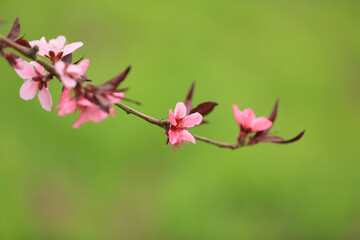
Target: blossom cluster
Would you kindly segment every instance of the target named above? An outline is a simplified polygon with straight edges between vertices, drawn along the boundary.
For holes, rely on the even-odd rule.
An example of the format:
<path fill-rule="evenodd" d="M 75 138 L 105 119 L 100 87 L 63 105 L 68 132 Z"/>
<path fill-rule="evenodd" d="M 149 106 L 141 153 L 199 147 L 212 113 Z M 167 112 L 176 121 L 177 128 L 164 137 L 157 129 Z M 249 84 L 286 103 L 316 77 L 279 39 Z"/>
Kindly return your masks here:
<path fill-rule="evenodd" d="M 68 43 L 66 37 L 61 35 L 48 41 L 43 37 L 39 40 L 27 41 L 22 37 L 18 38 L 20 31 L 20 24 L 17 18 L 6 38 L 0 42 L 1 55 L 8 61 L 20 78 L 24 80 L 20 88 L 20 98 L 27 100 L 34 99 L 37 93 L 41 107 L 47 111 L 52 111 L 53 100 L 49 88 L 49 83 L 56 78 L 62 83 L 62 92 L 58 103 L 55 108 L 58 112 L 58 117 L 77 112 L 81 113 L 72 128 L 79 128 L 81 124 L 91 121 L 99 122 L 105 119 L 110 115 L 115 116 L 113 104 L 118 104 L 122 100 L 130 100 L 123 97 L 127 88 L 118 89 L 130 71 L 130 66 L 112 79 L 100 85 L 93 84 L 91 79 L 85 74 L 90 64 L 90 60 L 81 58 L 73 62 L 73 53 L 83 46 L 83 42 Z M 208 122 L 203 118 L 211 113 L 218 104 L 212 101 L 204 102 L 193 108 L 192 99 L 194 88 L 193 83 L 184 102 L 177 102 L 174 111 L 170 108 L 168 118 L 163 125 L 157 124 L 164 127 L 168 142 L 174 148 L 179 148 L 187 142 L 196 143 L 196 138 L 221 146 L 229 146 L 218 142 L 209 140 L 191 134 L 188 129 Z M 265 117 L 256 117 L 253 110 L 248 108 L 241 111 L 236 104 L 233 104 L 234 117 L 240 131 L 237 135 L 237 143 L 230 148 L 236 148 L 240 146 L 251 145 L 261 142 L 287 143 L 300 139 L 305 132 L 299 133 L 295 138 L 288 140 L 269 135 L 269 131 L 273 124 L 277 115 L 278 101 L 275 106 L 269 118 Z M 25 56 L 33 59 L 35 61 L 28 62 L 11 52 L 4 50 L 11 47 L 19 51 Z M 38 59 L 49 60 L 46 64 Z M 137 114 L 145 119 L 145 115 Z M 20 51 L 26 49 L 26 53 Z"/>

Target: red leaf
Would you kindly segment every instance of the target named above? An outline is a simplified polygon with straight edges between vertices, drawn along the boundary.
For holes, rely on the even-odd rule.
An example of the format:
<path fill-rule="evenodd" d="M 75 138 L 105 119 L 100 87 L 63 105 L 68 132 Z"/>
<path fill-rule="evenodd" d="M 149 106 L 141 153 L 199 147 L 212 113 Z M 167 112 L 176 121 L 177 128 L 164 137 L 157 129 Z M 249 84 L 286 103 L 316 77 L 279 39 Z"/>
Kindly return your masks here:
<path fill-rule="evenodd" d="M 24 46 L 25 47 L 31 48 L 31 47 L 28 41 L 26 40 L 22 37 L 18 39 L 16 41 L 14 41 L 20 45 Z"/>
<path fill-rule="evenodd" d="M 214 102 L 206 102 L 199 104 L 196 108 L 192 109 L 190 113 L 194 113 L 197 112 L 201 114 L 202 116 L 206 116 L 207 115 L 213 111 L 214 107 L 218 105 L 218 103 Z"/>
<path fill-rule="evenodd" d="M 275 121 L 277 115 L 278 107 L 279 99 L 277 99 L 272 112 L 270 115 L 270 117 L 268 119 L 273 122 Z"/>
<path fill-rule="evenodd" d="M 72 53 L 71 53 L 67 55 L 62 58 L 62 61 L 68 65 L 71 64 L 72 60 Z"/>
<path fill-rule="evenodd" d="M 125 92 L 129 90 L 128 86 L 127 88 L 124 88 L 116 90 L 116 92 Z"/>
<path fill-rule="evenodd" d="M 270 137 L 265 137 L 258 139 L 258 142 L 269 142 L 285 144 L 285 143 L 289 143 L 297 141 L 301 139 L 305 132 L 305 130 L 304 130 L 298 134 L 298 135 L 293 138 L 288 140 L 284 140 L 284 139 L 279 137 L 275 137 L 269 136 Z"/>
<path fill-rule="evenodd" d="M 81 78 L 81 80 L 89 82 L 93 82 L 92 81 L 87 75 L 82 75 Z"/>
<path fill-rule="evenodd" d="M 20 32 L 20 25 L 19 20 L 17 17 L 16 20 L 15 20 L 11 29 L 8 35 L 7 36 L 8 39 L 15 41 L 18 36 Z"/>
<path fill-rule="evenodd" d="M 200 125 L 204 124 L 208 124 L 209 122 L 208 121 L 203 119 L 201 123 L 200 124 Z"/>
<path fill-rule="evenodd" d="M 108 113 L 109 113 L 109 107 L 111 104 L 109 100 L 105 97 L 100 94 L 96 94 L 94 100 L 95 103 L 104 111 Z"/>
<path fill-rule="evenodd" d="M 102 90 L 103 91 L 115 90 L 121 82 L 125 79 L 129 72 L 131 68 L 130 66 L 121 73 L 112 79 L 105 83 L 99 86 L 98 85 L 98 89 Z"/>
<path fill-rule="evenodd" d="M 133 103 L 140 106 L 142 104 L 138 101 L 127 98 L 122 98 L 123 101 L 127 101 L 128 102 Z"/>
<path fill-rule="evenodd" d="M 6 52 L 5 56 L 4 54 L 3 56 L 13 68 L 17 68 L 17 59 L 20 57 L 15 54 L 11 52 Z"/>
<path fill-rule="evenodd" d="M 191 111 L 192 107 L 192 97 L 194 89 L 195 83 L 196 82 L 193 82 L 190 89 L 188 93 L 185 101 L 185 105 L 187 110 L 187 114 L 186 112 L 187 116 Z"/>
<path fill-rule="evenodd" d="M 85 55 L 83 55 L 80 59 L 73 63 L 73 64 L 77 64 L 83 59 Z"/>

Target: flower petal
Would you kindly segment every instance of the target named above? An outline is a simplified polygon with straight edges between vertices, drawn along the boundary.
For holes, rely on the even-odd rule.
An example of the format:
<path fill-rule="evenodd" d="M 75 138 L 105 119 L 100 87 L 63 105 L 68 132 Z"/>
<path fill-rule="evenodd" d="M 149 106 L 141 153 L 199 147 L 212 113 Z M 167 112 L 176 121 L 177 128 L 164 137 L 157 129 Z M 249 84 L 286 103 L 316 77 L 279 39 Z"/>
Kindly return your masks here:
<path fill-rule="evenodd" d="M 81 99 L 77 101 L 77 104 L 84 107 L 92 107 L 90 108 L 96 107 L 96 105 L 84 97 L 81 98 Z"/>
<path fill-rule="evenodd" d="M 39 92 L 38 97 L 41 105 L 43 109 L 45 109 L 47 111 L 51 111 L 52 105 L 52 97 L 48 89 L 48 88 L 43 87 Z"/>
<path fill-rule="evenodd" d="M 78 65 L 72 64 L 67 66 L 66 72 L 74 76 L 75 77 L 79 77 L 84 74 L 87 70 L 88 67 L 90 63 L 91 62 L 87 59 L 86 59 L 83 61 Z"/>
<path fill-rule="evenodd" d="M 45 72 L 44 67 L 37 62 L 36 61 L 33 61 L 29 63 L 34 67 L 35 67 L 35 68 L 41 75 L 45 75 Z"/>
<path fill-rule="evenodd" d="M 56 73 L 58 73 L 61 77 L 64 73 L 64 72 L 66 65 L 63 61 L 58 61 L 60 62 L 56 62 L 54 66 Z"/>
<path fill-rule="evenodd" d="M 16 69 L 21 70 L 22 70 L 25 61 L 24 61 L 20 58 L 19 58 L 14 54 L 9 54 L 12 56 L 8 59 L 7 59 L 12 67 L 16 70 Z M 13 59 L 15 58 L 15 63 L 13 63 Z"/>
<path fill-rule="evenodd" d="M 169 120 L 171 125 L 176 126 L 177 126 L 177 122 L 175 118 L 175 116 L 171 109 L 169 111 Z"/>
<path fill-rule="evenodd" d="M 177 120 L 180 119 L 184 118 L 186 114 L 186 107 L 184 103 L 180 102 L 179 101 L 176 105 L 176 106 L 174 111 L 175 117 Z"/>
<path fill-rule="evenodd" d="M 242 124 L 245 129 L 250 129 L 251 127 L 251 125 L 255 118 L 255 115 L 252 109 L 249 108 L 245 109 L 242 113 L 242 122 L 243 120 Z"/>
<path fill-rule="evenodd" d="M 66 73 L 68 73 L 68 74 L 76 77 L 80 77 L 81 75 L 82 69 L 77 65 L 71 64 L 69 65 L 68 65 L 66 69 Z"/>
<path fill-rule="evenodd" d="M 252 132 L 257 131 L 262 131 L 267 129 L 271 127 L 272 126 L 272 122 L 268 119 L 265 117 L 259 117 L 252 121 L 251 126 L 251 130 Z"/>
<path fill-rule="evenodd" d="M 64 87 L 60 96 L 60 100 L 56 107 L 55 108 L 56 110 L 61 107 L 68 101 L 70 100 L 70 91 L 66 88 Z"/>
<path fill-rule="evenodd" d="M 74 97 L 65 102 L 60 106 L 59 107 L 60 102 L 56 108 L 61 107 L 57 115 L 59 116 L 63 116 L 67 114 L 69 114 L 75 111 L 77 107 L 76 100 L 76 98 Z"/>
<path fill-rule="evenodd" d="M 241 112 L 236 104 L 233 104 L 233 110 L 234 116 L 236 121 L 239 126 L 243 124 L 243 113 Z"/>
<path fill-rule="evenodd" d="M 117 98 L 121 98 L 120 99 L 124 98 L 124 92 L 113 92 L 112 95 Z"/>
<path fill-rule="evenodd" d="M 170 144 L 174 145 L 179 142 L 178 140 L 180 136 L 180 131 L 169 130 L 168 135 Z"/>
<path fill-rule="evenodd" d="M 191 142 L 195 144 L 196 142 L 194 137 L 186 130 L 181 130 L 179 139 L 178 140 L 178 141 L 182 141 Z"/>
<path fill-rule="evenodd" d="M 77 42 L 73 43 L 65 45 L 64 49 L 63 50 L 63 56 L 65 56 L 73 52 L 77 49 L 83 46 L 83 43 L 81 42 Z"/>
<path fill-rule="evenodd" d="M 16 73 L 23 79 L 32 79 L 32 78 L 37 76 L 37 74 L 35 72 L 33 65 L 19 58 L 20 59 L 16 61 L 23 66 L 19 69 L 15 68 Z"/>
<path fill-rule="evenodd" d="M 29 100 L 34 98 L 37 92 L 38 86 L 38 82 L 35 82 L 31 80 L 28 80 L 23 83 L 20 89 L 20 97 L 25 100 Z"/>
<path fill-rule="evenodd" d="M 90 120 L 89 117 L 88 109 L 84 109 L 77 120 L 76 119 L 75 123 L 71 126 L 76 129 L 80 127 L 79 126 L 83 123 L 88 122 Z"/>
<path fill-rule="evenodd" d="M 61 82 L 62 81 L 66 88 L 70 88 L 70 89 L 75 87 L 76 85 L 76 81 L 72 78 L 67 75 L 66 76 L 65 69 L 67 72 L 66 65 L 63 61 L 58 61 L 60 62 L 56 62 L 54 66 L 55 70 L 58 74 L 60 78 Z M 71 65 L 68 66 L 68 67 L 69 68 Z M 76 64 L 75 66 L 77 67 Z"/>
<path fill-rule="evenodd" d="M 108 99 L 111 104 L 115 104 L 119 102 L 120 100 L 124 98 L 124 93 L 122 92 L 112 92 L 114 93 L 106 94 L 106 98 Z"/>
<path fill-rule="evenodd" d="M 90 63 L 91 62 L 87 59 L 83 60 L 78 66 L 81 70 L 80 72 L 80 76 L 84 74 L 87 70 L 88 67 Z"/>
<path fill-rule="evenodd" d="M 108 114 L 96 106 L 94 107 L 89 107 L 85 108 L 79 117 L 73 125 L 73 128 L 77 128 L 83 123 L 90 121 L 99 122 L 107 118 L 108 116 Z"/>
<path fill-rule="evenodd" d="M 49 42 L 50 49 L 55 53 L 56 56 L 64 47 L 66 42 L 66 38 L 63 36 L 59 36 L 55 39 L 51 39 Z"/>
<path fill-rule="evenodd" d="M 202 115 L 199 113 L 194 113 L 192 114 L 184 117 L 181 122 L 181 126 L 186 127 L 194 127 L 195 125 L 199 125 L 202 121 Z"/>
<path fill-rule="evenodd" d="M 66 88 L 70 88 L 71 89 L 75 87 L 77 83 L 76 80 L 66 75 L 62 75 L 64 76 L 61 76 L 61 80 Z"/>
<path fill-rule="evenodd" d="M 109 114 L 114 117 L 115 115 L 115 108 L 114 107 L 110 107 L 109 110 Z"/>
<path fill-rule="evenodd" d="M 104 111 L 100 109 L 100 108 L 96 106 L 96 107 L 89 108 L 89 119 L 95 122 L 99 122 L 106 119 L 108 116 L 108 114 Z"/>
<path fill-rule="evenodd" d="M 43 37 L 39 40 L 31 41 L 29 43 L 31 47 L 38 46 L 39 50 L 37 53 L 38 54 L 42 56 L 44 56 L 48 54 L 50 49 L 49 48 L 49 47 L 46 41 L 45 37 Z"/>

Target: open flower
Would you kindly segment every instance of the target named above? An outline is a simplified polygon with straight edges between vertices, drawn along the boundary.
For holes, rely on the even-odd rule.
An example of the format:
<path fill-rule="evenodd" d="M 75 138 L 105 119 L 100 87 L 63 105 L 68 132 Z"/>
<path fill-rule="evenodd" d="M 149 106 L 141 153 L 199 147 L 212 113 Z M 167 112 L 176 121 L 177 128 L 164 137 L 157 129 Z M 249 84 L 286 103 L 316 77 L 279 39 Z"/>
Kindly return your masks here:
<path fill-rule="evenodd" d="M 29 100 L 34 98 L 39 88 L 39 92 L 38 97 L 42 108 L 48 111 L 51 111 L 52 103 L 52 97 L 48 89 L 48 80 L 45 76 L 45 72 L 43 67 L 35 61 L 29 63 L 19 58 L 17 60 L 18 64 L 22 66 L 20 69 L 15 68 L 15 70 L 22 79 L 27 80 L 23 84 L 20 89 L 20 97 L 25 100 Z"/>
<path fill-rule="evenodd" d="M 64 62 L 59 62 L 54 66 L 65 86 L 61 95 L 59 104 L 55 108 L 60 109 L 57 115 L 62 116 L 75 112 L 77 110 L 81 112 L 80 116 L 73 125 L 73 128 L 78 128 L 83 123 L 90 121 L 99 122 L 105 119 L 110 115 L 114 116 L 114 108 L 110 106 L 117 103 L 124 98 L 124 91 L 127 89 L 121 89 L 117 90 L 117 88 L 121 82 L 125 79 L 130 70 L 130 66 L 121 73 L 112 79 L 99 86 L 96 86 L 91 84 L 81 87 L 71 88 L 67 88 L 65 83 L 74 81 L 73 77 L 79 78 L 86 70 L 89 63 L 87 59 L 78 65 L 65 65 Z M 70 96 L 71 92 L 74 96 Z"/>
<path fill-rule="evenodd" d="M 70 89 L 64 88 L 60 98 L 60 101 L 56 107 L 56 109 L 60 109 L 57 116 L 63 116 L 72 113 L 77 110 L 82 111 L 79 117 L 73 125 L 72 128 L 79 128 L 81 124 L 89 121 L 98 122 L 104 120 L 110 115 L 114 116 L 114 108 L 110 107 L 108 113 L 101 109 L 98 105 L 86 98 L 86 97 L 82 96 L 78 98 L 76 96 L 70 97 Z M 109 99 L 109 101 L 114 102 L 114 99 Z M 117 103 L 119 100 L 117 98 Z"/>
<path fill-rule="evenodd" d="M 169 112 L 169 120 L 171 125 L 168 131 L 168 138 L 171 145 L 179 146 L 185 142 L 189 142 L 196 143 L 195 138 L 189 133 L 187 129 L 196 125 L 199 125 L 202 121 L 202 115 L 196 112 L 190 115 L 186 115 L 187 111 L 185 104 L 179 101 L 176 105 L 174 112 L 170 109 Z"/>
<path fill-rule="evenodd" d="M 63 57 L 73 52 L 77 49 L 84 45 L 83 44 L 82 42 L 77 42 L 69 44 L 66 43 L 66 39 L 65 36 L 59 36 L 55 39 L 51 39 L 48 44 L 44 36 L 40 40 L 36 40 L 29 42 L 29 43 L 31 47 L 37 46 L 39 49 L 38 54 L 45 57 L 50 58 L 53 63 L 60 61 Z"/>
<path fill-rule="evenodd" d="M 56 71 L 60 77 L 60 79 L 67 89 L 68 88 L 73 88 L 75 87 L 77 83 L 75 79 L 80 79 L 82 75 L 86 72 L 90 62 L 87 58 L 78 65 L 73 64 L 67 65 L 62 61 L 58 62 L 56 62 L 54 66 Z"/>
<path fill-rule="evenodd" d="M 270 115 L 268 119 L 272 122 L 272 126 L 269 128 L 265 129 L 266 130 L 256 132 L 256 134 L 250 137 L 248 144 L 249 145 L 258 144 L 256 143 L 263 142 L 269 142 L 276 143 L 285 144 L 297 141 L 301 139 L 305 132 L 305 130 L 304 130 L 299 133 L 294 137 L 290 139 L 286 140 L 280 137 L 276 136 L 274 136 L 270 133 L 269 132 L 270 128 L 273 126 L 277 116 L 279 100 L 277 100 Z"/>
<path fill-rule="evenodd" d="M 265 130 L 271 127 L 272 126 L 272 122 L 268 119 L 265 117 L 258 117 L 257 119 L 252 109 L 248 108 L 243 111 L 240 111 L 237 105 L 233 103 L 233 110 L 235 119 L 237 123 L 240 127 L 243 132 L 247 133 L 261 131 Z"/>

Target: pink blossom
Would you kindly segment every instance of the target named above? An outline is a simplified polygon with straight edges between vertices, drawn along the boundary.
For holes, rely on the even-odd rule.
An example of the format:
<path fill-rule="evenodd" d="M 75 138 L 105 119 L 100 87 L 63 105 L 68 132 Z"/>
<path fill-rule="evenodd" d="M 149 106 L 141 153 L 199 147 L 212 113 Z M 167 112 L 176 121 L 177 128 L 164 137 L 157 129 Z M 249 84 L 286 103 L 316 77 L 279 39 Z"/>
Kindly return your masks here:
<path fill-rule="evenodd" d="M 76 96 L 70 98 L 70 90 L 64 88 L 60 98 L 60 101 L 56 107 L 56 109 L 60 109 L 57 116 L 63 116 L 72 113 L 77 110 L 82 111 L 79 117 L 73 125 L 72 128 L 78 128 L 83 123 L 90 121 L 99 122 L 107 118 L 109 114 L 113 116 L 114 116 L 114 108 L 112 107 L 109 108 L 109 113 L 108 113 L 103 110 L 99 108 L 100 107 L 82 95 L 78 100 Z"/>
<path fill-rule="evenodd" d="M 196 125 L 199 125 L 202 121 L 202 115 L 196 112 L 190 115 L 186 115 L 187 110 L 185 104 L 179 101 L 176 105 L 174 114 L 170 108 L 169 113 L 169 120 L 171 125 L 170 129 L 168 133 L 169 142 L 173 145 L 178 146 L 185 142 L 189 142 L 196 143 L 195 138 L 189 133 L 187 129 Z"/>
<path fill-rule="evenodd" d="M 90 62 L 88 59 L 86 59 L 83 61 L 78 65 L 73 64 L 67 65 L 62 61 L 58 62 L 56 62 L 54 66 L 56 71 L 60 77 L 60 79 L 67 88 L 73 88 L 75 87 L 77 83 L 75 79 L 78 79 L 86 72 Z"/>
<path fill-rule="evenodd" d="M 32 47 L 37 46 L 39 49 L 38 54 L 42 56 L 47 57 L 51 59 L 53 63 L 58 62 L 63 57 L 73 52 L 77 49 L 84 45 L 83 44 L 82 42 L 77 42 L 69 44 L 66 43 L 66 38 L 63 36 L 59 36 L 55 39 L 51 39 L 48 44 L 44 36 L 39 40 L 37 40 L 29 42 L 30 46 Z"/>
<path fill-rule="evenodd" d="M 243 111 L 240 111 L 237 105 L 233 103 L 233 110 L 235 119 L 237 123 L 241 128 L 244 131 L 249 133 L 250 132 L 254 132 L 266 130 L 272 126 L 272 122 L 268 119 L 265 117 L 258 117 L 257 119 L 252 109 L 248 108 Z"/>
<path fill-rule="evenodd" d="M 14 68 L 17 73 L 22 79 L 26 80 L 22 85 L 20 89 L 20 97 L 25 100 L 29 100 L 34 98 L 36 94 L 38 89 L 40 90 L 38 96 L 38 98 L 43 109 L 48 110 L 46 111 L 51 111 L 52 103 L 52 97 L 48 89 L 48 80 L 44 77 L 45 73 L 44 69 L 41 65 L 34 61 L 29 63 L 19 58 L 16 63 L 22 67 L 20 69 Z"/>

